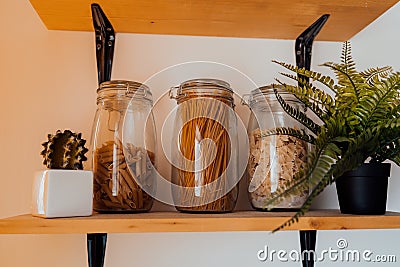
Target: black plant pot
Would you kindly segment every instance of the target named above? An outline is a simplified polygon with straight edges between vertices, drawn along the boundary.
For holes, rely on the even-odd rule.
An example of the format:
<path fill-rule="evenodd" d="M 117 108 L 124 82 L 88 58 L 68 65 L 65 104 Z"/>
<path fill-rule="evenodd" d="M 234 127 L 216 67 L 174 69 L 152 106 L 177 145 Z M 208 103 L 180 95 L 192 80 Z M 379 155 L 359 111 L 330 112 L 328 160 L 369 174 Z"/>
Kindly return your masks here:
<path fill-rule="evenodd" d="M 386 210 L 387 196 L 388 178 L 390 174 L 391 163 L 365 163 L 358 168 L 358 169 L 347 172 L 336 180 L 336 186 L 341 213 L 347 214 L 370 215 L 380 215 L 385 214 Z"/>

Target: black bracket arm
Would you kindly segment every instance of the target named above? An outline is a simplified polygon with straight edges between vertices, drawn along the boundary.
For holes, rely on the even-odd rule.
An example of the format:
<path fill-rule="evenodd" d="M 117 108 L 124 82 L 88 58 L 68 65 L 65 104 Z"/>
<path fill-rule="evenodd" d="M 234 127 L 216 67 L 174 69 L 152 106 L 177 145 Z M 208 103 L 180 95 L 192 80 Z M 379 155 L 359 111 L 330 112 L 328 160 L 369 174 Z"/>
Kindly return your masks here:
<path fill-rule="evenodd" d="M 115 32 L 110 22 L 105 14 L 101 8 L 99 4 L 92 4 L 91 6 L 93 23 L 95 32 L 96 40 L 96 53 L 98 76 L 98 83 L 100 84 L 105 81 L 109 81 L 111 79 L 111 75 L 115 42 Z"/>
<path fill-rule="evenodd" d="M 300 68 L 305 68 L 306 70 L 310 70 L 311 64 L 312 48 L 313 42 L 315 38 L 322 28 L 328 19 L 330 15 L 328 14 L 324 14 L 303 32 L 297 37 L 295 44 L 296 66 Z M 298 78 L 304 79 L 307 83 L 309 79 L 298 74 Z"/>
<path fill-rule="evenodd" d="M 312 46 L 315 38 L 322 28 L 328 19 L 330 15 L 328 14 L 324 14 L 303 32 L 297 37 L 295 44 L 296 66 L 299 68 L 303 68 L 310 71 L 311 66 Z M 300 236 L 300 243 L 302 254 L 308 256 L 302 259 L 302 267 L 313 267 L 315 261 L 314 254 L 310 253 L 302 253 L 307 252 L 315 251 L 316 244 L 316 240 L 317 230 L 299 230 Z M 307 84 L 310 79 L 301 75 L 298 75 L 299 80 L 303 80 Z M 302 85 L 299 81 L 299 86 L 303 86 Z"/>
<path fill-rule="evenodd" d="M 111 75 L 115 42 L 115 32 L 109 20 L 101 8 L 99 4 L 92 4 L 91 7 L 94 30 L 95 30 L 96 54 L 98 77 L 98 82 L 99 86 L 102 82 L 111 80 Z M 90 267 L 103 267 L 104 263 L 107 239 L 107 233 L 92 233 L 87 235 L 87 243 L 88 265 Z"/>

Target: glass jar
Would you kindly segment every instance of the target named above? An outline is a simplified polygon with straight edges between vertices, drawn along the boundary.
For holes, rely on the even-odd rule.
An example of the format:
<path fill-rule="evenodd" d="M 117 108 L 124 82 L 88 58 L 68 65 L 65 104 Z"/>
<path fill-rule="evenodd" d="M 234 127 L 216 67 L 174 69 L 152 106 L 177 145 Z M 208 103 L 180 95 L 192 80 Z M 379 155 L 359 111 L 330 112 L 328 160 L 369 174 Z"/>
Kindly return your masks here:
<path fill-rule="evenodd" d="M 173 199 L 177 210 L 185 212 L 205 212 L 210 213 L 231 212 L 235 207 L 238 195 L 238 183 L 240 179 L 238 172 L 238 154 L 237 119 L 234 109 L 233 92 L 229 84 L 223 81 L 214 79 L 196 79 L 183 82 L 179 87 L 171 88 L 170 97 L 176 99 L 178 106 L 176 111 L 172 144 L 172 189 Z"/>
<path fill-rule="evenodd" d="M 307 143 L 295 137 L 287 135 L 266 135 L 268 131 L 281 127 L 287 127 L 299 129 L 304 129 L 304 126 L 291 117 L 283 110 L 276 97 L 274 91 L 274 87 L 271 85 L 254 89 L 245 101 L 251 109 L 251 113 L 248 125 L 248 131 L 250 152 L 247 169 L 247 176 L 248 194 L 252 207 L 258 210 L 267 210 L 266 203 L 270 198 L 272 193 L 276 192 L 278 188 L 284 188 L 286 182 L 290 181 L 295 173 L 305 165 L 308 148 Z M 308 191 L 305 191 L 300 194 L 294 194 L 286 198 L 273 206 L 267 207 L 273 210 L 294 210 L 300 208 L 308 196 Z M 280 96 L 284 99 L 286 103 L 297 109 L 305 111 L 303 104 L 293 95 L 279 88 L 276 88 Z"/>
<path fill-rule="evenodd" d="M 138 82 L 116 80 L 103 82 L 97 91 L 97 108 L 92 133 L 92 154 L 94 178 L 94 210 L 106 213 L 122 213 L 145 212 L 151 209 L 153 202 L 152 195 L 155 189 L 155 127 L 152 112 L 152 95 L 148 87 Z"/>

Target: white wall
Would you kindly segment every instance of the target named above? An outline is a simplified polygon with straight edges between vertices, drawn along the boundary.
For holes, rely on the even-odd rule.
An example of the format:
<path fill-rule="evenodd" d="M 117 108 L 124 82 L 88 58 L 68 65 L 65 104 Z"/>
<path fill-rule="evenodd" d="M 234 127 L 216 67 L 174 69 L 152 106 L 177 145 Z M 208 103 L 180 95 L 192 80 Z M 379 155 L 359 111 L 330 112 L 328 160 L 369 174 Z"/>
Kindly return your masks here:
<path fill-rule="evenodd" d="M 82 132 L 85 138 L 89 139 L 95 107 L 96 89 L 97 82 L 94 46 L 94 34 L 90 32 L 67 32 L 47 30 L 27 0 L 0 0 L 0 20 L 2 27 L 0 38 L 0 72 L 2 105 L 0 138 L 1 146 L 0 160 L 3 173 L 0 177 L 2 188 L 0 196 L 0 218 L 29 212 L 31 184 L 34 171 L 42 169 L 40 153 L 47 134 L 67 128 Z M 181 63 L 200 60 L 218 62 L 235 68 L 246 75 L 259 86 L 271 82 L 280 70 L 269 61 L 276 59 L 294 63 L 293 41 L 279 41 L 275 40 L 118 34 L 117 39 L 113 75 L 114 80 L 118 78 L 145 81 L 163 69 Z M 284 232 L 273 235 L 260 232 L 242 233 L 182 233 L 109 235 L 106 263 L 107 267 L 122 266 L 264 266 L 267 262 L 258 262 L 256 253 L 266 245 L 273 249 L 298 249 L 297 232 Z M 86 266 L 85 235 L 2 235 L 0 239 L 0 267 L 39 266 Z M 360 69 L 377 65 L 391 65 L 400 70 L 399 40 L 400 4 L 396 6 L 363 31 L 353 38 L 353 50 Z M 400 235 L 399 230 L 343 231 L 319 232 L 317 246 L 321 249 L 335 248 L 338 237 L 346 238 L 351 249 L 370 249 L 379 254 L 395 254 L 400 262 L 400 252 L 397 248 Z M 326 61 L 338 61 L 341 47 L 340 43 L 317 42 L 314 47 L 313 66 L 314 70 L 321 70 L 317 65 Z M 399 169 L 395 166 L 390 184 L 389 209 L 400 211 L 400 193 Z M 246 88 L 234 71 L 223 69 L 217 74 L 231 83 L 240 95 L 254 88 Z M 318 200 L 315 207 L 336 208 L 337 202 L 334 190 L 329 188 Z M 196 74 L 190 71 L 167 78 L 168 82 L 178 82 Z M 173 84 L 165 83 L 165 87 L 152 88 L 155 98 L 160 97 Z M 156 106 L 156 116 L 169 108 L 168 104 Z M 248 207 L 245 197 L 242 193 L 239 207 Z M 276 266 L 301 266 L 297 264 L 275 262 Z M 237 111 L 246 119 L 246 110 L 241 106 Z M 199 67 L 199 73 L 207 75 L 207 68 Z M 347 263 L 340 266 L 362 266 L 361 264 Z M 330 266 L 331 262 L 323 262 L 317 266 Z M 171 209 L 158 204 L 155 209 Z M 161 122 L 158 116 L 158 128 Z"/>

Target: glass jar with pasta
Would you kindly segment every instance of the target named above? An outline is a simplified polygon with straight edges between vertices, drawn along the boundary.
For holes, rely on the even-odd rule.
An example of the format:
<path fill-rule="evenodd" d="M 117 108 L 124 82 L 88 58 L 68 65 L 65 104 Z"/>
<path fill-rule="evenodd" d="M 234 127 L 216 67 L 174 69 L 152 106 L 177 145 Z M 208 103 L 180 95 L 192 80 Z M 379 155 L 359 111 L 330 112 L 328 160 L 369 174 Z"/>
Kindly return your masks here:
<path fill-rule="evenodd" d="M 304 112 L 305 108 L 293 95 L 286 92 L 277 85 L 273 86 L 271 85 L 258 88 L 252 91 L 250 95 L 243 96 L 245 101 L 251 109 L 251 113 L 248 125 L 248 131 L 250 152 L 247 169 L 247 176 L 248 194 L 252 207 L 258 210 L 264 210 L 271 209 L 276 211 L 293 210 L 299 209 L 308 196 L 308 190 L 291 194 L 283 200 L 267 207 L 267 202 L 271 199 L 271 195 L 279 189 L 284 189 L 286 184 L 291 182 L 295 173 L 303 167 L 307 159 L 308 144 L 292 135 L 282 134 L 276 134 L 276 130 L 282 127 L 289 127 L 304 131 L 304 126 L 299 123 L 285 112 L 278 101 L 274 92 L 274 87 L 285 102 L 294 108 Z"/>
<path fill-rule="evenodd" d="M 97 107 L 92 134 L 92 160 L 94 176 L 94 201 L 93 206 L 95 211 L 107 213 L 122 213 L 145 212 L 151 209 L 153 202 L 152 195 L 155 189 L 155 127 L 152 112 L 152 94 L 147 86 L 137 82 L 116 80 L 103 82 L 97 91 Z"/>
<path fill-rule="evenodd" d="M 238 154 L 237 119 L 234 109 L 233 92 L 229 84 L 223 81 L 214 79 L 195 79 L 184 82 L 179 86 L 171 89 L 170 96 L 176 100 L 178 104 L 175 117 L 174 131 L 172 141 L 172 193 L 175 206 L 179 211 L 197 213 L 205 212 L 210 213 L 230 212 L 234 209 L 238 195 L 238 183 L 240 179 L 238 172 Z"/>

